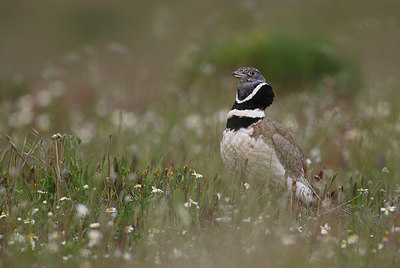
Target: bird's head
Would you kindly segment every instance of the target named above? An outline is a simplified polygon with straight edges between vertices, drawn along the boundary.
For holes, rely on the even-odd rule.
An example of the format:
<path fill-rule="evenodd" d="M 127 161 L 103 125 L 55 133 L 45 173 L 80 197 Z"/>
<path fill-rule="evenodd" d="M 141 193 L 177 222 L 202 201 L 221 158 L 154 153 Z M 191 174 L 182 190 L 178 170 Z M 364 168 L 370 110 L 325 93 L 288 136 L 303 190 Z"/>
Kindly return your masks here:
<path fill-rule="evenodd" d="M 238 79 L 238 85 L 237 89 L 238 97 L 241 100 L 246 98 L 253 91 L 255 87 L 261 83 L 266 83 L 265 79 L 261 74 L 259 70 L 253 67 L 242 67 L 232 73 L 232 76 Z"/>

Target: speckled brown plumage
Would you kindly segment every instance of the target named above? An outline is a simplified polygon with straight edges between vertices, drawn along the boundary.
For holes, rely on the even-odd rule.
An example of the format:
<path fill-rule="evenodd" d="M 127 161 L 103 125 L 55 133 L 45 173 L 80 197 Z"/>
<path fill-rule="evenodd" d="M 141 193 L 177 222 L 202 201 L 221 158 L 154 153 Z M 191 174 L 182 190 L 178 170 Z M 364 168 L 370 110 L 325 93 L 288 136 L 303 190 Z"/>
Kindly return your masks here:
<path fill-rule="evenodd" d="M 303 153 L 302 154 L 301 150 L 298 145 L 297 145 L 291 132 L 287 130 L 284 126 L 269 118 L 265 117 L 264 119 L 252 125 L 253 132 L 251 137 L 263 139 L 264 141 L 272 146 L 280 162 L 284 167 L 287 173 L 287 175 L 293 178 L 305 177 L 307 171 Z"/>

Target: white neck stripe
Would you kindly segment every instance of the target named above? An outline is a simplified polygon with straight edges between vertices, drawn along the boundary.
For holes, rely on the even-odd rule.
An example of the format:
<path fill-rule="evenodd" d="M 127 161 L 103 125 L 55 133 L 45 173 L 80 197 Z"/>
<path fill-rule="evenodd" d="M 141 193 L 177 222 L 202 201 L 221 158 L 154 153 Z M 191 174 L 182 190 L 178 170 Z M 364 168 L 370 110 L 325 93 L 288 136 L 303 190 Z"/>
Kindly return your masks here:
<path fill-rule="evenodd" d="M 244 99 L 239 101 L 238 96 L 236 92 L 236 102 L 239 104 L 245 102 L 249 100 L 255 96 L 262 86 L 267 85 L 269 84 L 266 83 L 262 83 L 258 84 L 251 94 Z"/>
<path fill-rule="evenodd" d="M 249 110 L 240 110 L 234 109 L 230 111 L 227 116 L 228 119 L 234 116 L 241 117 L 257 118 L 261 118 L 265 117 L 265 112 L 259 109 Z"/>

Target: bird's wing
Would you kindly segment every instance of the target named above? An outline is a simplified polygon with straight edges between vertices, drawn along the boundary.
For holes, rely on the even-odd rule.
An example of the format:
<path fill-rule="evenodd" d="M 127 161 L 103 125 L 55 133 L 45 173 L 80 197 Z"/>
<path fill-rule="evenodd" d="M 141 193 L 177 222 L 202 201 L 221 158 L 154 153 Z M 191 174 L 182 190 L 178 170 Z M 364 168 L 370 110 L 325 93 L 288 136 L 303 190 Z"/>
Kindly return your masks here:
<path fill-rule="evenodd" d="M 266 117 L 252 128 L 254 129 L 253 136 L 257 136 L 267 140 L 267 142 L 272 145 L 281 163 L 287 171 L 289 176 L 293 178 L 304 178 L 307 171 L 306 166 L 303 155 L 299 147 L 296 143 L 292 134 L 282 125 L 273 120 Z"/>
<path fill-rule="evenodd" d="M 304 161 L 304 157 L 301 151 L 297 145 L 291 142 L 285 137 L 279 134 L 274 134 L 272 138 L 274 149 L 282 165 L 284 166 L 288 173 L 288 175 L 294 179 L 297 178 L 303 178 L 305 175 L 304 164 L 303 166 Z"/>

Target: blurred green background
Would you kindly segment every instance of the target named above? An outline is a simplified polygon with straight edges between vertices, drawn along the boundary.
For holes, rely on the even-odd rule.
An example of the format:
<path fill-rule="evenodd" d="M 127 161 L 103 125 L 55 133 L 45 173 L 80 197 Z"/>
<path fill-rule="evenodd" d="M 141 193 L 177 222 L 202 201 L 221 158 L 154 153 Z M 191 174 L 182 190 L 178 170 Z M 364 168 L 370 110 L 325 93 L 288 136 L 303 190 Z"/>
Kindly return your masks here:
<path fill-rule="evenodd" d="M 164 78 L 186 51 L 193 49 L 199 49 L 228 36 L 239 36 L 254 31 L 267 33 L 271 31 L 285 32 L 305 36 L 312 34 L 329 38 L 342 50 L 360 61 L 366 74 L 379 77 L 385 74 L 393 74 L 399 58 L 397 51 L 399 34 L 398 28 L 399 8 L 397 1 L 385 1 L 379 4 L 374 1 L 355 2 L 341 1 L 279 1 L 220 1 L 216 4 L 212 1 L 191 2 L 173 1 L 154 1 L 150 3 L 117 1 L 70 1 L 56 2 L 52 1 L 18 2 L 3 1 L 0 13 L 1 53 L 1 78 L 5 80 L 16 73 L 22 73 L 29 79 L 36 78 L 46 63 L 63 59 L 70 53 L 77 53 L 87 46 L 102 48 L 111 42 L 121 42 L 132 54 L 130 58 L 134 63 L 127 72 L 130 76 L 139 69 L 145 69 Z"/>

